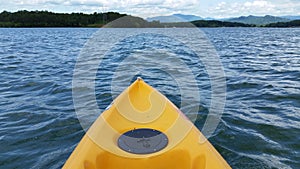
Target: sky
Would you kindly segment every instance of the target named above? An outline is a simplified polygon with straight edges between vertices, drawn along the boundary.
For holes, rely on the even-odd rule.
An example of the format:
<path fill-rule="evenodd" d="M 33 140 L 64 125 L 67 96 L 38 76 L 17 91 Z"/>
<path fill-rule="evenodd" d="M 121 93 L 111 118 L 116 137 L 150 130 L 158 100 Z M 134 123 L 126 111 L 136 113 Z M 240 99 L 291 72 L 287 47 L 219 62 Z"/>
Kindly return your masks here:
<path fill-rule="evenodd" d="M 144 18 L 156 16 L 176 14 L 176 13 L 197 15 L 202 17 L 223 18 L 243 16 L 254 15 L 260 16 L 269 15 L 281 16 L 290 15 L 300 15 L 300 0 L 0 0 L 0 11 L 7 11 L 14 12 L 20 10 L 45 10 L 62 13 L 81 12 L 85 13 L 102 12 L 112 11 L 122 13 L 143 17 Z"/>

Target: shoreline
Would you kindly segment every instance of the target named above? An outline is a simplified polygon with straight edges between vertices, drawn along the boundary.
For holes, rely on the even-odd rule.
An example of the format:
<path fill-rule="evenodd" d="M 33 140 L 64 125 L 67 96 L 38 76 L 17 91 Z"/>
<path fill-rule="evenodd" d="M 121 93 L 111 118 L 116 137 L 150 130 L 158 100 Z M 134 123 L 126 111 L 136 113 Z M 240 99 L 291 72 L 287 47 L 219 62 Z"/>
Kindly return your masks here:
<path fill-rule="evenodd" d="M 0 29 L 60 29 L 58 28 L 65 29 L 81 29 L 85 28 L 94 29 L 181 29 L 192 28 L 190 29 L 197 28 L 249 28 L 247 29 L 251 28 L 255 29 L 257 28 L 262 29 L 266 28 L 283 29 L 291 28 L 289 29 L 296 29 L 300 28 L 300 26 L 298 27 L 262 27 L 259 26 L 255 27 L 0 27 Z"/>

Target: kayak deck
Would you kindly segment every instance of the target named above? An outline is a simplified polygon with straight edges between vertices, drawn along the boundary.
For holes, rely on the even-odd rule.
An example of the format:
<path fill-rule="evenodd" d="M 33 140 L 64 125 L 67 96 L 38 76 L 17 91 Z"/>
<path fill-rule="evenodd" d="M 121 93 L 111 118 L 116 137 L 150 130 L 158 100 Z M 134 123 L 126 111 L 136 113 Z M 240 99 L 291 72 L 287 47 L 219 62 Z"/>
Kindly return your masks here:
<path fill-rule="evenodd" d="M 110 108 L 104 111 L 93 124 L 73 152 L 63 167 L 65 169 L 216 169 L 231 168 L 228 164 L 196 127 L 189 121 L 181 111 L 164 96 L 159 92 L 147 84 L 142 79 L 138 79 L 115 99 Z"/>

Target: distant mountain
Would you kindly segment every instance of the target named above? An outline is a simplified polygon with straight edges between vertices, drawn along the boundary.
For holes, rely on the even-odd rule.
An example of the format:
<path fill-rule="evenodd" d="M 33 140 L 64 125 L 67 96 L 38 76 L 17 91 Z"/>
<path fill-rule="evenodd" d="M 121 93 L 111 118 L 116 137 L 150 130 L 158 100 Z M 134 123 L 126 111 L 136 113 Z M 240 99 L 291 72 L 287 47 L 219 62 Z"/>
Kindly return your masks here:
<path fill-rule="evenodd" d="M 291 20 L 300 20 L 300 16 L 280 16 L 281 18 L 285 18 Z"/>
<path fill-rule="evenodd" d="M 154 21 L 160 21 L 162 23 L 180 22 L 188 22 L 198 20 L 203 20 L 203 18 L 195 15 L 191 15 L 177 14 L 172 14 L 174 15 L 163 16 L 159 16 L 147 18 L 146 20 L 151 22 Z"/>
<path fill-rule="evenodd" d="M 207 17 L 205 18 L 203 19 L 208 21 L 211 20 L 219 20 L 211 17 Z"/>
<path fill-rule="evenodd" d="M 227 19 L 226 21 L 231 22 L 237 22 L 247 24 L 264 25 L 272 23 L 283 22 L 289 22 L 290 20 L 290 19 L 278 17 L 273 16 L 269 15 L 263 16 L 256 16 L 250 15 L 248 16 L 243 16 L 236 18 Z"/>
<path fill-rule="evenodd" d="M 119 19 L 114 20 L 110 22 L 105 25 L 104 24 L 104 28 L 160 28 L 164 27 L 163 25 L 158 22 L 149 22 L 143 19 L 143 18 L 132 16 L 125 16 Z"/>

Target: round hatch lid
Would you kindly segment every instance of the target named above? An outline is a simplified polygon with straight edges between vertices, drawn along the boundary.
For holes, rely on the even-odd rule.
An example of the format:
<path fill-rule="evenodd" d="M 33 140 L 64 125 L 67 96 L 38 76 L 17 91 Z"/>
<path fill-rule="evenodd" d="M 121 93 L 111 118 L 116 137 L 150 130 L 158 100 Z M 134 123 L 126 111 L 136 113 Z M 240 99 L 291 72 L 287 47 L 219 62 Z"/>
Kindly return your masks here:
<path fill-rule="evenodd" d="M 118 146 L 123 150 L 130 153 L 137 154 L 149 154 L 157 152 L 165 148 L 168 144 L 168 140 L 167 136 L 163 133 L 157 130 L 148 128 L 139 128 L 141 129 L 137 129 L 131 130 L 121 135 L 118 140 Z"/>

